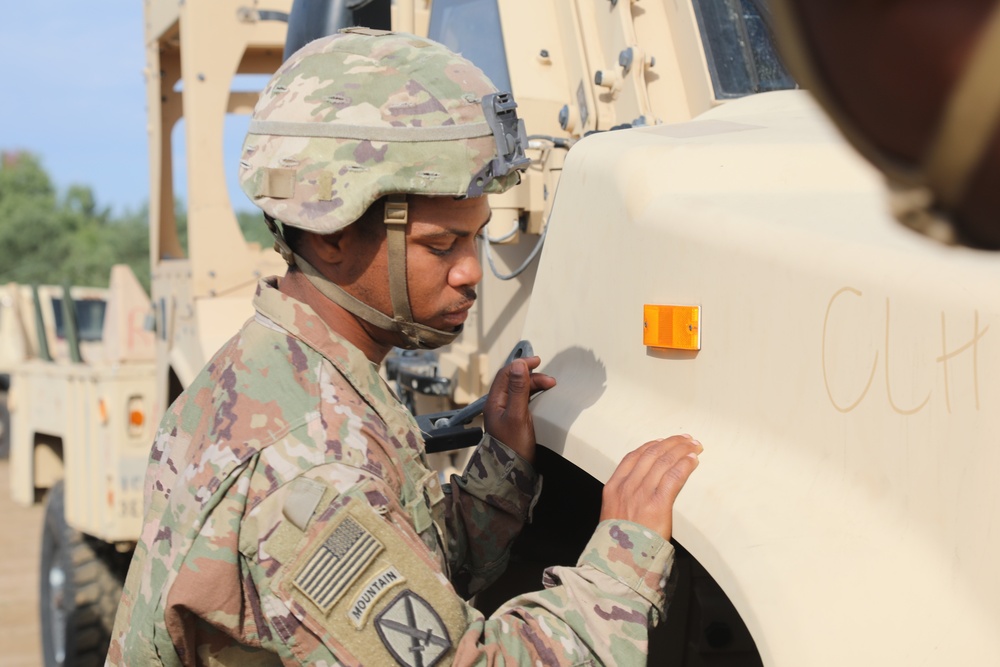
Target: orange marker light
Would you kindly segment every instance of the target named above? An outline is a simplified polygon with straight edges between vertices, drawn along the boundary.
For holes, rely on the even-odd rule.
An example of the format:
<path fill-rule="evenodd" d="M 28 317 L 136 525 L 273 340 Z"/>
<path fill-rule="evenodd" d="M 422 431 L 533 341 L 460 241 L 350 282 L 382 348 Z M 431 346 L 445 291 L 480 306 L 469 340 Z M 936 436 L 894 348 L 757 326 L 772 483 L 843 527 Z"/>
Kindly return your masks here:
<path fill-rule="evenodd" d="M 145 418 L 144 401 L 142 396 L 134 395 L 128 398 L 126 413 L 127 417 L 127 432 L 130 437 L 138 437 L 143 435 L 144 430 Z"/>
<path fill-rule="evenodd" d="M 700 306 L 660 305 L 644 304 L 643 341 L 644 345 L 651 347 L 684 350 L 701 350 L 700 332 Z"/>

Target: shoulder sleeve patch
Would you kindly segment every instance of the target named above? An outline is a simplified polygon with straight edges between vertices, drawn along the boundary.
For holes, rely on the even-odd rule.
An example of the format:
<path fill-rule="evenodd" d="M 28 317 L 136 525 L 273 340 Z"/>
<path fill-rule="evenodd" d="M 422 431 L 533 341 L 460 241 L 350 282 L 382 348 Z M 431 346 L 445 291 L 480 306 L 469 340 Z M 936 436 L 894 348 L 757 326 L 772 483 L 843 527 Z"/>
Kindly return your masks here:
<path fill-rule="evenodd" d="M 398 525 L 375 511 L 362 496 L 339 497 L 340 506 L 331 515 L 319 509 L 295 551 L 296 555 L 277 574 L 275 591 L 301 623 L 320 639 L 341 662 L 371 665 L 400 665 L 404 667 L 429 667 L 454 655 L 454 640 L 462 636 L 468 624 L 468 610 L 442 573 L 423 552 L 427 549 L 409 525 Z"/>
<path fill-rule="evenodd" d="M 453 645 L 444 622 L 432 606 L 417 594 L 405 589 L 381 611 L 375 621 L 376 630 L 383 644 L 398 664 L 408 667 L 431 667 L 437 663 Z"/>

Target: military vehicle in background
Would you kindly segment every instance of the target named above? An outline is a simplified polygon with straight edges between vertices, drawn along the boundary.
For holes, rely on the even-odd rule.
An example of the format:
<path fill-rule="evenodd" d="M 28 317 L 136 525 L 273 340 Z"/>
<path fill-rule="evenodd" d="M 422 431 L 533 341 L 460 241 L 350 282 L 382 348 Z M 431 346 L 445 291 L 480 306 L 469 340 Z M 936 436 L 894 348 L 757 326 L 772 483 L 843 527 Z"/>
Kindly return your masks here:
<path fill-rule="evenodd" d="M 10 430 L 7 393 L 10 388 L 12 374 L 19 365 L 28 360 L 42 358 L 47 360 L 68 359 L 70 352 L 64 325 L 63 298 L 65 287 L 48 285 L 32 286 L 9 283 L 0 287 L 0 456 L 6 457 L 9 449 Z M 82 356 L 91 356 L 94 341 L 99 340 L 108 290 L 86 287 L 71 287 L 75 305 L 75 314 L 81 326 L 79 351 Z"/>
<path fill-rule="evenodd" d="M 153 393 L 153 337 L 144 327 L 150 302 L 128 265 L 114 266 L 108 288 L 7 286 L 5 301 L 5 343 L 20 347 L 20 359 L 13 364 L 7 405 L 11 415 L 10 450 L 11 494 L 14 501 L 30 506 L 47 491 L 40 574 L 41 623 L 47 664 L 81 664 L 86 661 L 65 660 L 69 656 L 97 658 L 104 648 L 101 624 L 108 613 L 113 614 L 121 591 L 121 574 L 127 566 L 129 546 L 140 528 L 143 478 L 152 430 L 148 417 Z"/>
<path fill-rule="evenodd" d="M 144 474 L 155 429 L 165 409 L 212 354 L 252 312 L 251 299 L 258 276 L 279 272 L 283 264 L 275 252 L 244 240 L 226 190 L 222 142 L 227 116 L 250 113 L 259 91 L 241 90 L 243 74 L 270 75 L 281 62 L 290 0 L 276 0 L 263 12 L 253 2 L 150 0 L 145 2 L 151 180 L 150 201 L 151 301 L 126 266 L 114 267 L 109 288 L 99 301 L 73 287 L 71 301 L 46 295 L 20 300 L 20 320 L 32 357 L 11 369 L 11 496 L 22 505 L 47 499 L 40 577 L 40 606 L 44 660 L 48 666 L 102 664 L 129 559 L 141 527 Z M 188 203 L 186 245 L 174 214 L 174 158 L 185 153 Z"/>

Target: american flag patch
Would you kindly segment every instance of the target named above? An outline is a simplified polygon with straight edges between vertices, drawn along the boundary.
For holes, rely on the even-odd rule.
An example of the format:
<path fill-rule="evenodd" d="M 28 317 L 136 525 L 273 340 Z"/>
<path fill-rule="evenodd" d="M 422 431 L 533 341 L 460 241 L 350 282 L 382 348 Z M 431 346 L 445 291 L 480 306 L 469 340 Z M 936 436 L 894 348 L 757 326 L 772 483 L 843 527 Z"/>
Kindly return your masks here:
<path fill-rule="evenodd" d="M 353 582 L 364 572 L 375 556 L 383 550 L 383 545 L 362 526 L 350 517 L 346 517 L 331 533 L 320 547 L 308 560 L 294 580 L 295 585 L 326 614 Z"/>

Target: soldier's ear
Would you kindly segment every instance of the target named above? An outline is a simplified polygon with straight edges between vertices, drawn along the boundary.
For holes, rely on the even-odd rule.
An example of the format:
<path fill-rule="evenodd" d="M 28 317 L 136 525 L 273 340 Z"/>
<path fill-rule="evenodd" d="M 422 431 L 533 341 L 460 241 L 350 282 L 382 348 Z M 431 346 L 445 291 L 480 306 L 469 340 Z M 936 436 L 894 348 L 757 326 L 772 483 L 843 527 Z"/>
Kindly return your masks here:
<path fill-rule="evenodd" d="M 346 230 L 342 230 L 326 235 L 314 234 L 309 234 L 308 242 L 314 254 L 323 262 L 327 264 L 340 264 L 344 259 L 349 246 L 351 245 L 350 240 L 345 237 L 350 235 L 345 233 Z"/>
<path fill-rule="evenodd" d="M 358 225 L 352 225 L 335 233 L 324 235 L 311 235 L 310 244 L 311 260 L 316 268 L 339 284 L 350 284 L 358 280 L 375 264 L 379 263 L 377 259 L 380 252 L 385 252 L 383 243 L 369 238 L 360 231 Z"/>

